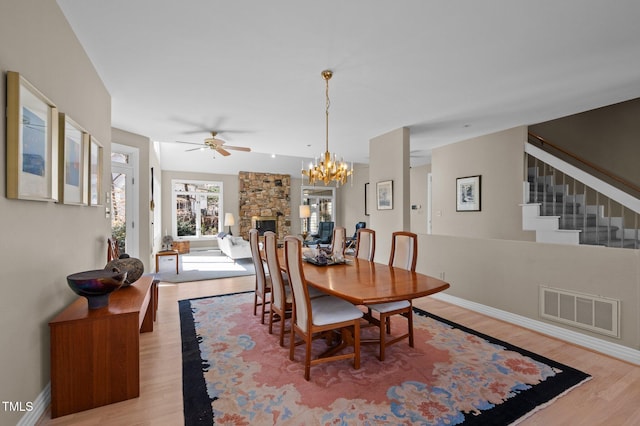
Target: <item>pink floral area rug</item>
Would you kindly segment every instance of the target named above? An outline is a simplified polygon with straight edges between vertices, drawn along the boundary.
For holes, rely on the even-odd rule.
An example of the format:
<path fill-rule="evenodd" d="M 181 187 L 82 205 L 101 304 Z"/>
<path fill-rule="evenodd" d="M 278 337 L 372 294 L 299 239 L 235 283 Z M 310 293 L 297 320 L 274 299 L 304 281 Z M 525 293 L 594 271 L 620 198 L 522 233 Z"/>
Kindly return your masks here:
<path fill-rule="evenodd" d="M 279 347 L 277 334 L 269 335 L 268 330 L 253 313 L 253 292 L 179 301 L 183 358 L 183 388 L 185 425 L 401 425 L 503 425 L 518 422 L 590 378 L 587 374 L 417 309 L 414 316 L 415 349 L 403 341 L 389 347 L 384 362 L 378 361 L 378 345 L 361 345 L 361 368 L 354 371 L 352 361 L 335 361 L 311 367 L 311 381 L 304 381 L 302 360 L 304 356 L 304 346 L 297 347 L 295 361 L 289 361 L 287 336 L 284 348 Z M 406 330 L 406 320 L 398 317 L 391 330 Z M 323 351 L 325 342 L 318 338 L 313 347 L 314 355 Z M 371 327 L 362 330 L 375 336 L 377 328 Z"/>

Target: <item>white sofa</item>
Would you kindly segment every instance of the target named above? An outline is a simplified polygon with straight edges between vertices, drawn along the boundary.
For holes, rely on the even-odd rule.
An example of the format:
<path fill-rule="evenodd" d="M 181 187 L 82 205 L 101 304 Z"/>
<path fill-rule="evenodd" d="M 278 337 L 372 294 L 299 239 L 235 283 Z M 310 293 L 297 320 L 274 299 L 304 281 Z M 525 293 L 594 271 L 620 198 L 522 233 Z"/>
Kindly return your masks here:
<path fill-rule="evenodd" d="M 234 260 L 252 257 L 250 245 L 249 241 L 244 240 L 242 237 L 238 237 L 229 235 L 225 235 L 224 237 L 218 237 L 218 247 L 225 255 Z"/>

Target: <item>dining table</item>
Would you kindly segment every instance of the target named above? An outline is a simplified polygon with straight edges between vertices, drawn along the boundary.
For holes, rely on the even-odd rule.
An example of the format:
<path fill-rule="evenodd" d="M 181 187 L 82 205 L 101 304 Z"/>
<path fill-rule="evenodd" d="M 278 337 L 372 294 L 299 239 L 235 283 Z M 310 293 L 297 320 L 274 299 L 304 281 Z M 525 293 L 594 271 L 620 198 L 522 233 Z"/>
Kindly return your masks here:
<path fill-rule="evenodd" d="M 449 288 L 450 284 L 437 278 L 421 273 L 363 259 L 350 257 L 346 257 L 343 263 L 319 265 L 303 260 L 303 271 L 307 284 L 319 290 L 357 305 L 364 305 L 406 300 L 411 300 L 440 292 Z M 286 272 L 284 250 L 279 250 L 279 261 L 281 268 Z"/>

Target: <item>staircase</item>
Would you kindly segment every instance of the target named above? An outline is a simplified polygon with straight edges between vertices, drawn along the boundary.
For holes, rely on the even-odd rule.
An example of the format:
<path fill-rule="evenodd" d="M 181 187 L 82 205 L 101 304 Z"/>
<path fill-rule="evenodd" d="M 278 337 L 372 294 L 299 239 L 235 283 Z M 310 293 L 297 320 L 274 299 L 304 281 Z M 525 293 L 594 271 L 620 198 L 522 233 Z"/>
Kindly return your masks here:
<path fill-rule="evenodd" d="M 523 229 L 536 231 L 536 241 L 552 243 L 592 245 L 621 248 L 640 249 L 639 216 L 640 200 L 573 166 L 530 144 L 526 144 L 525 151 L 526 182 L 524 184 Z"/>

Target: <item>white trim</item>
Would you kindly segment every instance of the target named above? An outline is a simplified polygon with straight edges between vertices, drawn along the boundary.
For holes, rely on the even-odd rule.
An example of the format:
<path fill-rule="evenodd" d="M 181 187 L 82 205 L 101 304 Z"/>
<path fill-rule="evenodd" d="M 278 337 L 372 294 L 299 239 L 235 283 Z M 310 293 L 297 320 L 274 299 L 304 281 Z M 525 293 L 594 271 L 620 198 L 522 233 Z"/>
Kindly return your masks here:
<path fill-rule="evenodd" d="M 29 411 L 24 415 L 22 417 L 16 425 L 17 426 L 28 426 L 37 424 L 38 420 L 43 416 L 46 410 L 50 403 L 51 399 L 50 390 L 51 392 L 51 386 L 50 381 L 36 398 L 33 402 L 33 409 Z"/>
<path fill-rule="evenodd" d="M 574 344 L 611 356 L 636 365 L 640 365 L 640 351 L 635 349 L 624 346 L 576 332 L 529 318 L 446 294 L 440 293 L 429 296 L 437 299 L 458 306 L 501 320 Z"/>

